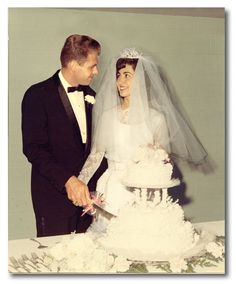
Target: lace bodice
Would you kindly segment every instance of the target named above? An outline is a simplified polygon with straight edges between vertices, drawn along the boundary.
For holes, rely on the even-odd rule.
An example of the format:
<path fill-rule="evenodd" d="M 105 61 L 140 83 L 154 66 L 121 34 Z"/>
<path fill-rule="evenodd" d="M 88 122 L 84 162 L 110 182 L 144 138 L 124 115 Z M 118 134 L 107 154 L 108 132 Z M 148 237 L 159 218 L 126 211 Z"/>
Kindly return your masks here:
<path fill-rule="evenodd" d="M 92 149 L 90 154 L 87 159 L 82 169 L 78 178 L 87 184 L 91 178 L 98 168 L 104 156 L 108 159 L 108 166 L 115 163 L 126 164 L 133 154 L 136 148 L 141 145 L 145 145 L 154 143 L 153 139 L 152 130 L 148 129 L 145 123 L 141 123 L 136 125 L 137 126 L 132 126 L 132 132 L 129 124 L 127 124 L 127 116 L 128 110 L 122 110 L 120 109 L 118 113 L 118 119 L 114 125 L 115 133 L 115 140 L 111 147 L 107 146 L 104 152 L 98 151 L 94 148 Z M 157 128 L 157 118 L 155 118 L 153 122 L 153 127 Z"/>
<path fill-rule="evenodd" d="M 118 108 L 118 117 L 120 122 L 124 124 L 127 124 L 128 118 L 128 108 L 124 109 Z"/>

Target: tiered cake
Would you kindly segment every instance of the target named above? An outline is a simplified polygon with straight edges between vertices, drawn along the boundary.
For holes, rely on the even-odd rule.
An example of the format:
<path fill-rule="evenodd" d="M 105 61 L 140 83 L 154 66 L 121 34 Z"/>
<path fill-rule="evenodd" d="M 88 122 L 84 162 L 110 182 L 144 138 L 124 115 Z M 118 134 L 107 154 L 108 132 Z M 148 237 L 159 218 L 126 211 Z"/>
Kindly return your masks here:
<path fill-rule="evenodd" d="M 116 255 L 120 255 L 132 260 L 153 261 L 167 260 L 185 255 L 185 253 L 194 247 L 199 240 L 199 236 L 195 231 L 193 225 L 188 221 L 184 221 L 184 213 L 182 209 L 177 203 L 173 203 L 171 199 L 164 199 L 159 203 L 152 201 L 145 202 L 141 194 L 139 201 L 120 210 L 120 214 L 115 218 L 113 218 L 108 226 L 106 235 L 100 239 L 100 242 L 107 251 Z M 158 201 L 159 198 L 153 197 Z"/>
<path fill-rule="evenodd" d="M 123 179 L 123 183 L 128 186 L 132 187 L 147 188 L 167 188 L 175 186 L 181 182 L 177 179 L 172 179 L 173 167 L 170 160 L 168 155 L 165 150 L 158 148 L 154 146 L 149 146 L 147 147 L 139 147 L 128 164 L 127 171 Z"/>
<path fill-rule="evenodd" d="M 136 188 L 135 193 L 136 199 L 134 203 L 128 205 L 121 209 L 119 215 L 111 220 L 108 226 L 106 235 L 99 240 L 102 246 L 106 248 L 108 252 L 117 255 L 121 255 L 129 259 L 147 261 L 167 260 L 185 255 L 185 253 L 194 247 L 199 240 L 199 236 L 195 231 L 193 225 L 189 222 L 184 220 L 184 213 L 180 205 L 168 197 L 167 188 L 175 186 L 181 182 L 177 179 L 172 179 L 173 168 L 168 155 L 164 150 L 149 146 L 151 147 L 139 147 L 133 158 L 129 164 L 128 169 L 124 177 L 123 182 L 125 185 Z"/>
<path fill-rule="evenodd" d="M 68 241 L 57 244 L 51 251 L 52 264 L 61 271 L 94 272 L 119 272 L 128 270 L 130 264 L 134 261 L 155 261 L 169 261 L 172 271 L 180 272 L 187 269 L 185 258 L 191 260 L 192 256 L 201 255 L 202 251 L 206 251 L 206 245 L 214 240 L 214 236 L 209 234 L 207 235 L 197 233 L 192 224 L 184 219 L 184 212 L 179 204 L 173 201 L 168 195 L 168 188 L 176 185 L 181 182 L 177 179 L 172 179 L 172 175 L 173 167 L 168 156 L 164 150 L 153 147 L 140 147 L 134 156 L 123 179 L 124 184 L 134 189 L 135 201 L 121 208 L 117 217 L 112 218 L 109 222 L 106 232 L 91 230 L 87 233 L 80 236 L 72 241 Z M 212 244 L 218 249 L 223 250 L 218 244 Z"/>

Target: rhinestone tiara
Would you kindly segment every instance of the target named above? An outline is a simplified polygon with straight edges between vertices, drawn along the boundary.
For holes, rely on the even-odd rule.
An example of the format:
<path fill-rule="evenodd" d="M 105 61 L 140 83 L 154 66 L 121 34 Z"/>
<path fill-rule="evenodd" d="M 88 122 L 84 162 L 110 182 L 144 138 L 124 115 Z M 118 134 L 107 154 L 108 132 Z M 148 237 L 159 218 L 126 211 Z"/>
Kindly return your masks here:
<path fill-rule="evenodd" d="M 140 58 L 142 55 L 143 54 L 139 52 L 134 48 L 126 48 L 120 53 L 120 57 L 123 58 Z"/>

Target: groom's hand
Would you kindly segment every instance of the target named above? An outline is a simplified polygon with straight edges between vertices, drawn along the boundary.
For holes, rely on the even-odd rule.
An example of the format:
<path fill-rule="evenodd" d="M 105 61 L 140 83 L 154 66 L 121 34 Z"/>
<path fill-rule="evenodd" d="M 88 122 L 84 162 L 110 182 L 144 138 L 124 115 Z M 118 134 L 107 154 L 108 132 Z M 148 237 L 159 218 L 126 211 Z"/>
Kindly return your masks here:
<path fill-rule="evenodd" d="M 90 197 L 89 190 L 86 184 L 85 184 L 76 177 L 74 176 L 73 176 L 69 178 L 70 179 L 66 182 L 65 186 L 67 194 L 69 200 L 71 200 L 74 205 L 77 206 L 82 206 L 84 207 L 91 204 L 92 202 Z"/>

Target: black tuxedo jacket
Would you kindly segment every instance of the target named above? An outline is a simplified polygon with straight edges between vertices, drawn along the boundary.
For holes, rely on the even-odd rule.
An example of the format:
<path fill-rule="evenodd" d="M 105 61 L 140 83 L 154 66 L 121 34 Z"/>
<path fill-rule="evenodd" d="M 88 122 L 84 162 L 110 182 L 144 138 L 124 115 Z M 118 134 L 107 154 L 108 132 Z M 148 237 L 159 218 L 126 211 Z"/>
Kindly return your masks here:
<path fill-rule="evenodd" d="M 29 161 L 32 165 L 31 188 L 33 205 L 36 216 L 43 216 L 49 214 L 57 214 L 57 216 L 70 216 L 76 213 L 77 208 L 68 199 L 64 186 L 67 180 L 73 175 L 78 176 L 83 165 L 90 151 L 91 141 L 91 125 L 92 105 L 86 102 L 87 136 L 87 143 L 83 145 L 79 127 L 68 98 L 58 76 L 59 70 L 51 78 L 30 87 L 25 94 L 22 103 L 22 121 L 23 151 Z M 103 161 L 102 165 L 97 171 L 88 185 L 91 190 L 95 190 L 96 181 L 106 168 L 106 161 Z M 84 86 L 84 95 L 90 95 L 95 96 L 95 92 L 88 86 Z"/>

